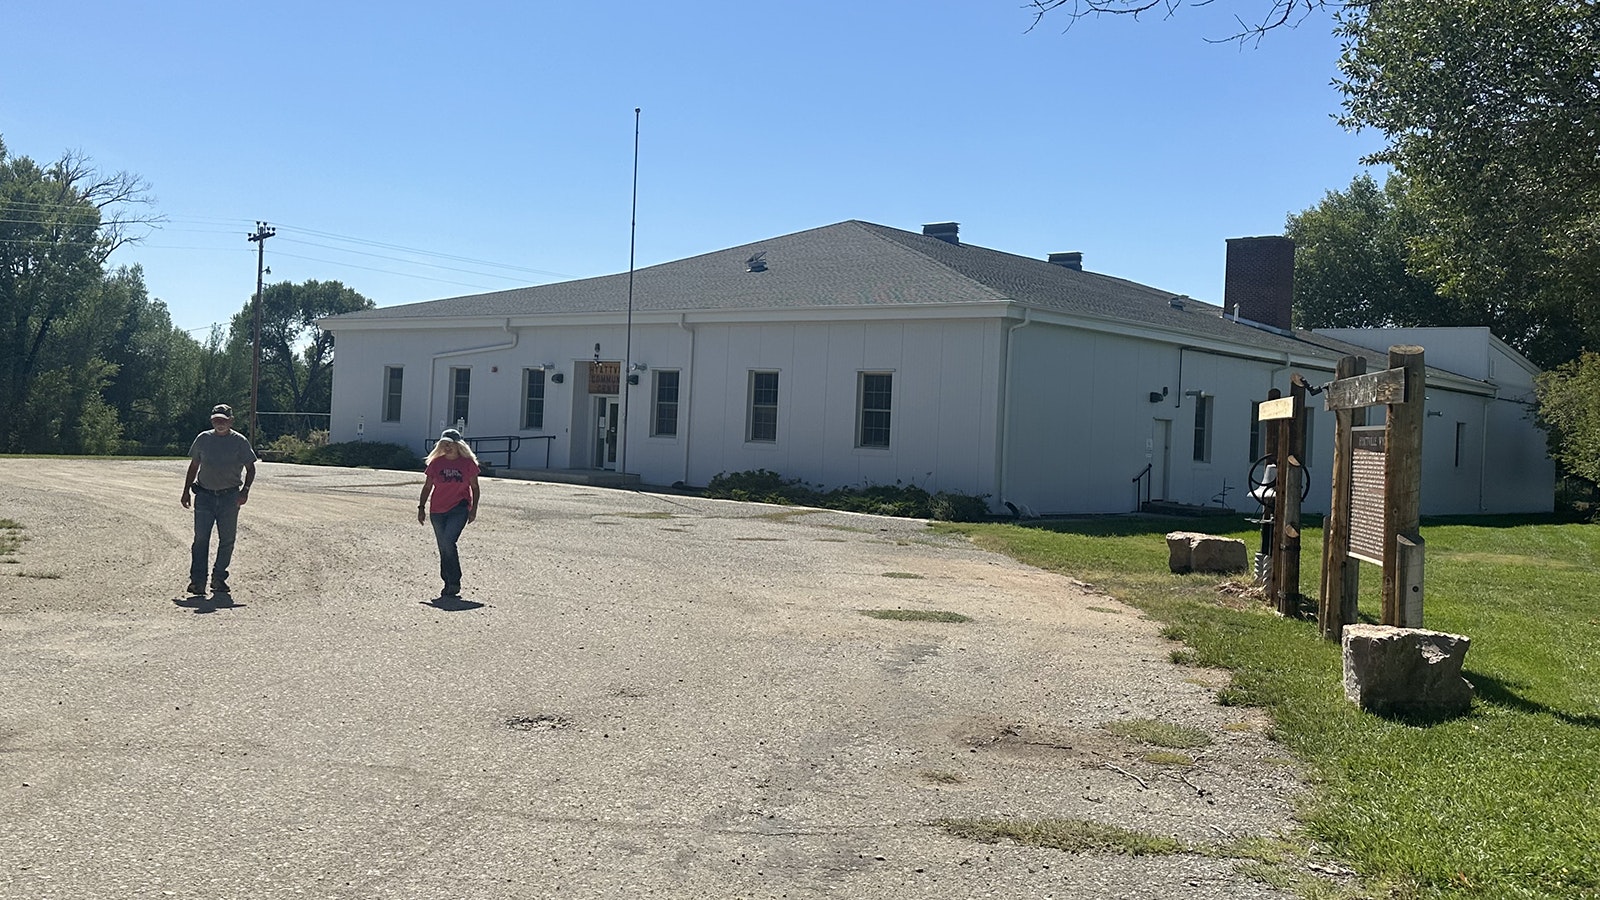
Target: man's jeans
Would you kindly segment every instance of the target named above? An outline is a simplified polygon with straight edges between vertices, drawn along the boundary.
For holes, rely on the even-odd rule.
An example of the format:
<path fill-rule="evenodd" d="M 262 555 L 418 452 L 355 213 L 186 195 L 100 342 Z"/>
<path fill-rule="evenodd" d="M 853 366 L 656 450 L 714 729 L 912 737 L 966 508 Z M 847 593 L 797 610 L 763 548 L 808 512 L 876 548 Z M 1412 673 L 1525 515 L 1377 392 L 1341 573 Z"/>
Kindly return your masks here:
<path fill-rule="evenodd" d="M 464 501 L 444 513 L 430 513 L 429 517 L 434 531 L 440 556 L 440 576 L 447 587 L 459 588 L 461 580 L 461 570 L 457 542 L 467 523 L 469 507 L 469 501 Z"/>
<path fill-rule="evenodd" d="M 190 580 L 192 584 L 202 586 L 206 584 L 208 551 L 213 526 L 218 538 L 215 566 L 212 570 L 212 583 L 225 583 L 235 543 L 239 508 L 238 503 L 239 493 L 236 489 L 217 493 L 196 491 L 193 496 L 195 534 L 192 549 Z"/>

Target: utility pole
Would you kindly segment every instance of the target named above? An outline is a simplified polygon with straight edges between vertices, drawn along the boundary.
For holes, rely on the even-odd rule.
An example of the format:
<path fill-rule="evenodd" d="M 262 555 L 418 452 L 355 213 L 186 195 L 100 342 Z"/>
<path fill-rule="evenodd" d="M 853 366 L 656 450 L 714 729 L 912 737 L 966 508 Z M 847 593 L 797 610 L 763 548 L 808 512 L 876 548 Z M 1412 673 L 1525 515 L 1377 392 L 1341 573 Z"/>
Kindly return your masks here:
<path fill-rule="evenodd" d="M 253 357 L 250 432 L 249 437 L 253 443 L 260 444 L 260 434 L 258 426 L 258 416 L 260 373 L 260 331 L 264 265 L 264 250 L 265 240 L 275 235 L 275 229 L 270 228 L 265 222 L 257 221 L 255 233 L 247 236 L 248 240 L 257 244 L 258 250 L 258 262 L 257 285 L 253 303 Z"/>

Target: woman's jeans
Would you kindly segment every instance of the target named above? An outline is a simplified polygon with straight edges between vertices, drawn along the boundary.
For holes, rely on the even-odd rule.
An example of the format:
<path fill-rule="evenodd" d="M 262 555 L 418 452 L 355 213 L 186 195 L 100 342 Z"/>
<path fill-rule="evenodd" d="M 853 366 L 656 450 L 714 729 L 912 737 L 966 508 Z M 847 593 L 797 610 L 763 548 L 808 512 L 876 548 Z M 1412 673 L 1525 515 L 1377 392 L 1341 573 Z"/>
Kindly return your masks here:
<path fill-rule="evenodd" d="M 444 513 L 430 513 L 429 517 L 434 531 L 440 556 L 440 576 L 447 587 L 459 588 L 461 580 L 461 570 L 457 542 L 467 523 L 469 507 L 469 501 L 464 501 Z"/>
<path fill-rule="evenodd" d="M 211 571 L 213 584 L 226 583 L 236 538 L 239 509 L 239 491 L 234 489 L 220 492 L 195 491 L 192 500 L 194 516 L 194 539 L 192 544 L 190 580 L 193 585 L 204 586 L 207 578 L 208 556 L 211 534 L 214 528 L 218 538 L 215 565 Z"/>

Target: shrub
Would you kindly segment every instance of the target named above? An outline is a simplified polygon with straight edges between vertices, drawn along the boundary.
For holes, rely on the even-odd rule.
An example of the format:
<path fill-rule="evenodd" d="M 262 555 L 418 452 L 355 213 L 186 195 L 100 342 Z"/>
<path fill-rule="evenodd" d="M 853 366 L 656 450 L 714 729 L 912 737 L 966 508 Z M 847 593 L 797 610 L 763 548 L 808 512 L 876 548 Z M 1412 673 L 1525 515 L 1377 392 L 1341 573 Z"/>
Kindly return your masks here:
<path fill-rule="evenodd" d="M 290 461 L 303 464 L 390 469 L 417 471 L 423 468 L 421 460 L 414 452 L 402 445 L 382 442 L 356 441 L 311 447 L 302 452 L 297 452 Z"/>
<path fill-rule="evenodd" d="M 930 518 L 951 521 L 982 521 L 988 517 L 986 495 L 977 496 L 943 491 L 932 495 L 917 485 L 870 485 L 863 487 L 840 487 L 825 491 L 798 479 L 785 479 L 779 474 L 763 469 L 732 473 L 720 473 L 711 480 L 705 491 L 707 497 L 791 505 L 801 505 L 899 517 Z"/>
<path fill-rule="evenodd" d="M 957 492 L 941 491 L 932 496 L 929 503 L 931 517 L 938 520 L 956 522 L 979 522 L 987 520 L 990 514 L 987 502 L 988 495 L 970 495 Z"/>
<path fill-rule="evenodd" d="M 311 431 L 306 439 L 302 439 L 292 433 L 281 436 L 262 449 L 276 454 L 282 462 L 305 462 L 308 455 L 317 448 L 327 446 L 328 431 Z"/>

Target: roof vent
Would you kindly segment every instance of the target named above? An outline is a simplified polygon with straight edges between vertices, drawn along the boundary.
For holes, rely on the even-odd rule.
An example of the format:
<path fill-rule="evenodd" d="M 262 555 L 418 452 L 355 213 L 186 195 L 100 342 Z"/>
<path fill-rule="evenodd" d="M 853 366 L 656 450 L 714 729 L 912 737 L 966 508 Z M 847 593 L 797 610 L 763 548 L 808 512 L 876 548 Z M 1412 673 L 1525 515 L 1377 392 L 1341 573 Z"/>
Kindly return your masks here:
<path fill-rule="evenodd" d="M 765 251 L 761 251 L 750 256 L 746 261 L 746 271 L 750 273 L 758 273 L 767 271 L 767 267 L 765 261 Z"/>
<path fill-rule="evenodd" d="M 1077 251 L 1069 252 L 1054 252 L 1049 254 L 1047 259 L 1049 263 L 1076 271 L 1082 271 L 1082 253 Z"/>
<path fill-rule="evenodd" d="M 1190 298 L 1185 295 L 1175 295 L 1169 299 L 1169 304 L 1173 309 L 1182 311 L 1185 307 L 1185 302 Z"/>
<path fill-rule="evenodd" d="M 923 224 L 923 234 L 953 244 L 959 245 L 959 223 L 953 222 Z"/>

